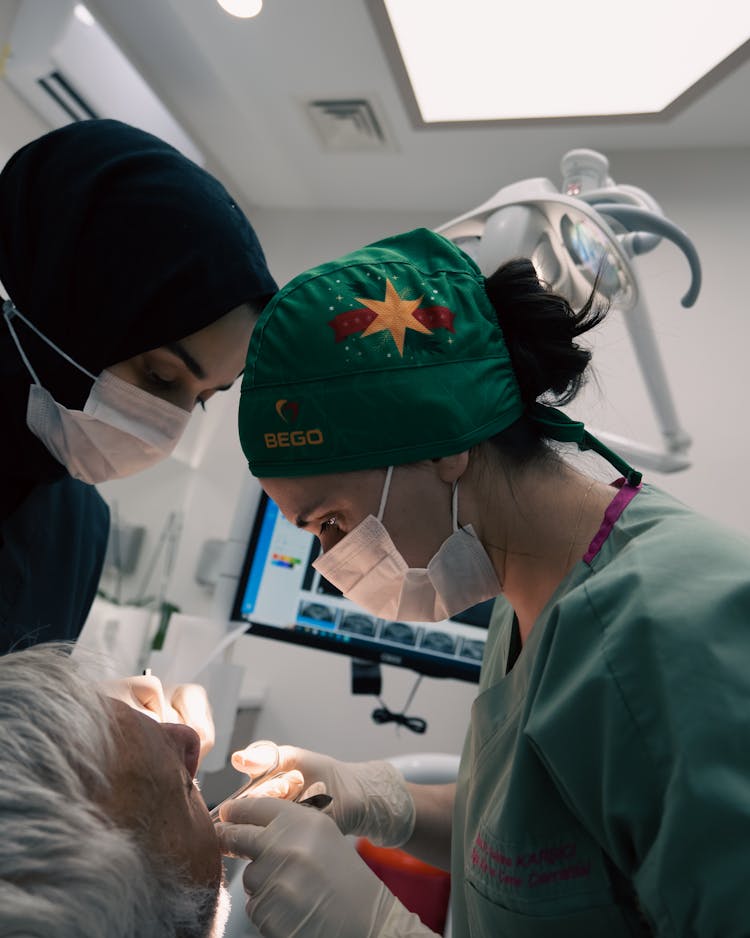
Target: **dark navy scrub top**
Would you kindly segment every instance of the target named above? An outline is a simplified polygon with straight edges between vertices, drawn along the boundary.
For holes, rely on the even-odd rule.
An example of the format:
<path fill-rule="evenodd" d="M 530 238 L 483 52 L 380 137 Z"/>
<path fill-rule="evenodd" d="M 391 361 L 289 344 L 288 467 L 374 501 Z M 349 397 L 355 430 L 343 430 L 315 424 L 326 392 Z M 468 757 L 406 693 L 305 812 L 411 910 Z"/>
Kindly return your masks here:
<path fill-rule="evenodd" d="M 67 476 L 60 480 L 36 486 L 16 509 L 0 522 L 0 654 L 46 641 L 77 639 L 96 594 L 105 554 L 109 527 L 109 508 L 94 487 Z"/>

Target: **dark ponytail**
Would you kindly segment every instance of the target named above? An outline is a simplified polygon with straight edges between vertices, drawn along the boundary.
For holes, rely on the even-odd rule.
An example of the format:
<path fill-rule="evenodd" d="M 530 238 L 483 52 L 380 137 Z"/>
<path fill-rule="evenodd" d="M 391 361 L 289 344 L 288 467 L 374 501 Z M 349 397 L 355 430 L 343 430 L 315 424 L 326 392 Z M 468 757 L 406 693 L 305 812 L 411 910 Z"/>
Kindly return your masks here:
<path fill-rule="evenodd" d="M 576 343 L 575 339 L 601 322 L 607 311 L 606 306 L 594 302 L 596 283 L 587 302 L 579 312 L 574 311 L 566 299 L 548 290 L 540 283 L 533 265 L 528 259 L 517 259 L 503 264 L 485 281 L 486 291 L 497 315 L 520 387 L 523 404 L 530 405 L 543 394 L 550 403 L 565 404 L 574 398 L 584 383 L 584 374 L 592 353 Z"/>

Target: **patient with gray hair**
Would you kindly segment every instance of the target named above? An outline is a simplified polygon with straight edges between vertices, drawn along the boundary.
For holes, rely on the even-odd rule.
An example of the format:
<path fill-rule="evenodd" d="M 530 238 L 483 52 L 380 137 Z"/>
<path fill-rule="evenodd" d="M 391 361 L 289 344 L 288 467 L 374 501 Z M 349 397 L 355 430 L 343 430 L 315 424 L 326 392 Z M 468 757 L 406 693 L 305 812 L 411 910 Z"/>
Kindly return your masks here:
<path fill-rule="evenodd" d="M 160 723 L 119 700 L 110 699 L 84 675 L 85 663 L 71 659 L 68 648 L 42 645 L 0 657 L 0 936 L 24 938 L 208 938 L 222 935 L 229 908 L 218 841 L 203 798 L 193 781 L 201 748 L 197 734 L 185 724 Z"/>

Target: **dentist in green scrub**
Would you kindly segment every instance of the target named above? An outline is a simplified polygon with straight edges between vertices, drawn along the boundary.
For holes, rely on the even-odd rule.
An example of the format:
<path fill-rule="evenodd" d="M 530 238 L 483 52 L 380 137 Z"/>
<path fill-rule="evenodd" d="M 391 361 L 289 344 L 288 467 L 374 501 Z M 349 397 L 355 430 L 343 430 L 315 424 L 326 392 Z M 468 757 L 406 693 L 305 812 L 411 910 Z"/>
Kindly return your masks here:
<path fill-rule="evenodd" d="M 386 761 L 350 764 L 291 746 L 278 747 L 290 799 L 310 785 L 324 786 L 335 799 L 330 817 L 282 798 L 236 800 L 223 809 L 219 829 L 225 851 L 252 859 L 244 875 L 249 914 L 265 938 L 404 938 L 431 934 L 347 847 L 345 833 L 403 849 L 452 871 L 453 938 L 624 938 L 628 936 L 739 938 L 750 931 L 750 541 L 710 521 L 653 486 L 553 405 L 571 402 L 584 379 L 591 354 L 578 341 L 603 315 L 592 302 L 578 313 L 539 283 L 530 261 L 510 261 L 486 279 L 466 254 L 434 232 L 418 230 L 387 239 L 302 274 L 282 289 L 264 310 L 251 340 L 240 406 L 240 436 L 251 471 L 287 518 L 318 536 L 324 551 L 315 564 L 322 575 L 373 614 L 387 618 L 436 622 L 490 597 L 497 598 L 456 786 L 408 785 Z M 583 473 L 561 458 L 557 440 L 596 452 L 615 470 L 604 480 Z M 257 772 L 268 746 L 234 753 L 234 767 Z M 296 402 L 296 437 L 279 417 L 278 401 Z"/>

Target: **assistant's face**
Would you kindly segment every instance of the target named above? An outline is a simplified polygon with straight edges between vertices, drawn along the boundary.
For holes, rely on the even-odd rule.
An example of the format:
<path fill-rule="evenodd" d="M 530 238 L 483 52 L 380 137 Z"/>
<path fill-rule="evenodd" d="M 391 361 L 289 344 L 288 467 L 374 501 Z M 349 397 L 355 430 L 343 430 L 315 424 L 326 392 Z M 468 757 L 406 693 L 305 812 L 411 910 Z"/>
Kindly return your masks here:
<path fill-rule="evenodd" d="M 377 516 L 386 476 L 384 468 L 301 478 L 263 478 L 259 480 L 263 488 L 288 520 L 318 536 L 324 551 L 329 550 L 370 514 Z M 434 462 L 424 461 L 394 468 L 382 521 L 396 547 L 410 567 L 425 567 L 451 532 L 451 504 L 452 486 L 442 479 Z"/>
<path fill-rule="evenodd" d="M 187 411 L 192 411 L 196 405 L 204 405 L 215 393 L 229 389 L 244 369 L 247 350 L 257 315 L 246 303 L 206 327 L 175 342 L 145 352 L 109 367 L 108 370 L 124 380 Z"/>
<path fill-rule="evenodd" d="M 111 790 L 102 806 L 118 826 L 138 831 L 151 855 L 182 869 L 194 885 L 219 889 L 222 870 L 219 843 L 204 800 L 193 781 L 200 751 L 200 741 L 196 732 L 186 725 L 160 723 L 120 701 L 112 700 L 110 704 L 114 722 L 116 759 L 110 774 Z"/>

